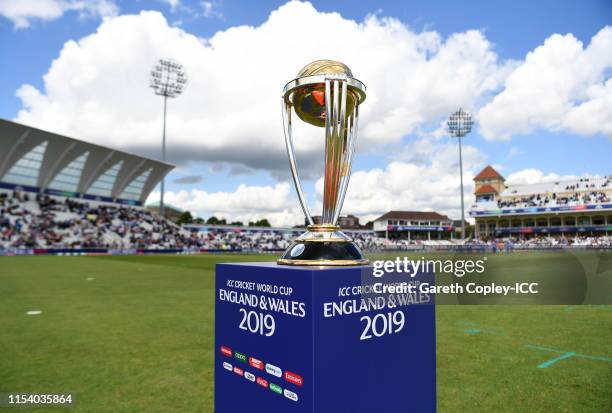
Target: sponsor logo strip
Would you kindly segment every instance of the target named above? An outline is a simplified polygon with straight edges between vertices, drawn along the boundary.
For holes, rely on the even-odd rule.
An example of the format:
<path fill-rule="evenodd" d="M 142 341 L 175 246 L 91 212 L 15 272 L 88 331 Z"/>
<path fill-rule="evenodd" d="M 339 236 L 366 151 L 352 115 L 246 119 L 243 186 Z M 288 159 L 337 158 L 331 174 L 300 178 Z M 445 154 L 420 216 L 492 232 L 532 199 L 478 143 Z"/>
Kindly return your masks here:
<path fill-rule="evenodd" d="M 255 382 L 256 378 L 253 374 L 247 371 L 244 372 L 244 377 L 248 380 L 252 382 Z"/>
<path fill-rule="evenodd" d="M 264 370 L 264 365 L 263 361 L 257 359 L 252 357 L 249 357 L 249 364 L 253 367 L 259 370 Z"/>
<path fill-rule="evenodd" d="M 297 402 L 298 400 L 298 395 L 295 393 L 287 389 L 285 389 L 283 393 L 285 397 L 293 401 Z"/>
<path fill-rule="evenodd" d="M 297 386 L 303 386 L 304 382 L 303 378 L 299 374 L 289 371 L 285 371 L 284 374 L 282 369 L 276 366 L 262 361 L 253 357 L 248 357 L 248 361 L 245 354 L 232 351 L 232 349 L 226 346 L 221 346 L 220 352 L 227 357 L 233 357 L 240 362 L 247 363 L 252 367 L 260 370 L 264 370 L 269 374 L 278 378 L 283 378 L 288 382 Z M 261 377 L 257 377 L 253 374 L 227 362 L 223 362 L 223 368 L 259 385 L 285 397 L 293 401 L 297 402 L 299 398 L 296 393 L 288 389 L 284 389 L 280 386 L 276 384 L 270 383 L 265 379 Z"/>
<path fill-rule="evenodd" d="M 220 350 L 222 354 L 226 356 L 231 357 L 233 356 L 233 353 L 231 349 L 225 346 L 221 346 L 221 348 Z"/>
<path fill-rule="evenodd" d="M 265 388 L 269 387 L 268 386 L 268 381 L 263 378 L 257 376 L 256 383 Z"/>
<path fill-rule="evenodd" d="M 279 367 L 272 365 L 268 363 L 268 364 L 265 365 L 266 372 L 276 377 L 281 378 L 282 376 L 282 371 Z"/>
<path fill-rule="evenodd" d="M 303 384 L 303 378 L 299 375 L 295 373 L 289 371 L 285 371 L 284 377 L 287 382 L 294 384 L 298 386 L 302 386 Z"/>

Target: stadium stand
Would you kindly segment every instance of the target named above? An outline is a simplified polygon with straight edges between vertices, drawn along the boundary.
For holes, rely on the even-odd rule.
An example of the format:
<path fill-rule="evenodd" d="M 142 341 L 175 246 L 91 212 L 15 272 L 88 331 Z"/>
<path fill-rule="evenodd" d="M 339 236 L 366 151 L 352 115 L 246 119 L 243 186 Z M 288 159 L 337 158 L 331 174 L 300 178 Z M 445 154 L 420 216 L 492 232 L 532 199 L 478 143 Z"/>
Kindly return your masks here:
<path fill-rule="evenodd" d="M 302 232 L 303 228 L 280 228 L 240 227 L 228 225 L 188 225 L 181 227 L 140 207 L 89 201 L 16 191 L 1 191 L 0 196 L 0 254 L 9 255 L 24 253 L 81 253 L 198 252 L 277 252 L 285 250 L 293 239 Z M 380 237 L 372 230 L 346 230 L 361 249 L 368 252 L 387 251 L 472 250 L 483 251 L 500 249 L 499 242 L 507 243 L 510 249 L 612 247 L 612 236 L 564 236 L 556 238 L 541 236 L 529 239 L 514 237 L 490 239 L 486 241 L 470 240 L 465 243 L 453 239 L 430 240 L 414 240 Z"/>
<path fill-rule="evenodd" d="M 554 237 L 580 239 L 612 235 L 612 175 L 600 176 L 587 176 L 570 180 L 519 185 L 505 185 L 505 178 L 488 165 L 474 178 L 476 203 L 471 206 L 470 214 L 476 221 L 476 236 L 481 239 L 505 237 L 513 237 L 517 239 L 546 238 Z"/>
<path fill-rule="evenodd" d="M 92 253 L 101 250 L 125 251 L 144 250 L 223 251 L 243 251 L 264 252 L 281 251 L 287 248 L 292 240 L 304 230 L 288 228 L 262 228 L 213 225 L 193 225 L 180 227 L 168 220 L 160 217 L 143 208 L 95 201 L 85 201 L 69 198 L 15 191 L 1 191 L 0 196 L 0 249 L 11 251 L 18 249 L 32 249 L 41 252 L 73 250 L 86 250 Z M 377 250 L 392 246 L 393 242 L 375 237 L 371 231 L 353 231 L 349 232 L 364 250 Z"/>
<path fill-rule="evenodd" d="M 271 251 L 284 250 L 296 235 L 293 230 L 277 229 L 244 228 L 225 226 L 211 226 L 199 228 L 189 227 L 183 228 L 142 208 L 92 201 L 86 202 L 69 198 L 63 198 L 46 195 L 15 191 L 11 193 L 5 191 L 0 193 L 0 247 L 5 249 L 14 248 L 57 249 L 161 249 Z M 364 245 L 371 242 L 366 236 L 358 237 Z"/>
<path fill-rule="evenodd" d="M 187 249 L 199 247 L 198 240 L 193 238 L 190 232 L 179 227 L 167 220 L 156 217 L 144 209 L 122 205 L 82 202 L 68 198 L 60 199 L 43 194 L 33 195 L 23 192 L 15 192 L 11 195 L 3 191 L 0 195 L 0 247 L 5 248 L 68 249 L 94 249 L 98 248 L 119 249 L 145 248 L 150 249 L 165 249 L 172 248 Z"/>

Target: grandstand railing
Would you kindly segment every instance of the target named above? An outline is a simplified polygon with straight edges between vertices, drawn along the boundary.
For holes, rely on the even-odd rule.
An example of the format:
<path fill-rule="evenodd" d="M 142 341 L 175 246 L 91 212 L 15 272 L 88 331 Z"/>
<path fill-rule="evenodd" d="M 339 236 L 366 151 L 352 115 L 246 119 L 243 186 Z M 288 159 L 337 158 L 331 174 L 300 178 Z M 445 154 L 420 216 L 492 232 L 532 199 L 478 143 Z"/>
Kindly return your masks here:
<path fill-rule="evenodd" d="M 495 235 L 512 234 L 545 234 L 549 233 L 554 234 L 560 233 L 601 232 L 612 232 L 612 225 L 595 225 L 591 226 L 567 226 L 533 227 L 513 227 L 499 228 L 495 229 Z"/>
<path fill-rule="evenodd" d="M 28 192 L 35 195 L 39 194 L 43 194 L 58 197 L 68 198 L 78 200 L 94 201 L 107 203 L 124 205 L 136 207 L 142 207 L 143 203 L 139 201 L 135 200 L 93 195 L 77 192 L 61 191 L 47 188 L 42 190 L 38 187 L 25 185 L 0 182 L 0 189 L 21 192 Z"/>
<path fill-rule="evenodd" d="M 601 210 L 604 211 L 612 211 L 612 203 L 608 203 L 604 204 L 588 204 L 566 205 L 562 205 L 546 207 L 530 207 L 508 208 L 476 209 L 470 210 L 470 216 L 476 217 L 483 216 L 494 216 L 514 214 L 528 214 L 541 213 L 562 212 L 593 211 Z"/>

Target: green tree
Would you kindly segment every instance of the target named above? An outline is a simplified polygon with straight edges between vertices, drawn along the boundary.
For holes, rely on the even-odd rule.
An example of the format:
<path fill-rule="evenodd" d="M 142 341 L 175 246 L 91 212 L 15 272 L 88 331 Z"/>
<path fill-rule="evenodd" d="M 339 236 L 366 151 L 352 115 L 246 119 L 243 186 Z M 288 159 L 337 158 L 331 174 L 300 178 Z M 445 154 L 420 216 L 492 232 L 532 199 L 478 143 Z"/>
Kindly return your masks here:
<path fill-rule="evenodd" d="M 220 219 L 214 216 L 210 216 L 206 222 L 206 224 L 213 225 L 226 225 L 227 223 L 226 219 L 224 218 Z"/>
<path fill-rule="evenodd" d="M 249 222 L 249 226 L 252 227 L 271 227 L 271 226 L 268 220 L 264 218 L 254 222 Z"/>
<path fill-rule="evenodd" d="M 184 211 L 180 216 L 177 221 L 177 224 L 181 225 L 194 223 L 193 222 L 194 220 L 192 214 L 191 215 L 190 211 Z"/>
<path fill-rule="evenodd" d="M 219 225 L 220 222 L 218 218 L 214 216 L 212 216 L 207 219 L 206 224 L 213 225 Z"/>

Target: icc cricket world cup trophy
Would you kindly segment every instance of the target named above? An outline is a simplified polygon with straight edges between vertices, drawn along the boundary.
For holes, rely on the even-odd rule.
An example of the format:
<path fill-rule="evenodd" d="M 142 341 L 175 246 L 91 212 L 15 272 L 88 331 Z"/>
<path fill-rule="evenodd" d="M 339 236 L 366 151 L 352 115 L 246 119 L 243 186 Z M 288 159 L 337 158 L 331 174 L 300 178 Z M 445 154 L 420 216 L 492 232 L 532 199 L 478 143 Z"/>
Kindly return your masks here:
<path fill-rule="evenodd" d="M 283 119 L 285 139 L 293 180 L 301 206 L 308 222 L 308 231 L 297 238 L 277 262 L 283 265 L 330 265 L 334 266 L 355 265 L 363 265 L 369 262 L 348 235 L 341 232 L 337 224 L 348 186 L 357 133 L 359 106 L 366 98 L 365 85 L 354 77 L 350 69 L 344 63 L 328 60 L 317 60 L 305 66 L 298 74 L 297 78 L 286 84 L 283 91 Z M 292 124 L 294 112 L 300 120 L 325 130 L 325 160 L 323 210 L 321 223 L 315 224 L 309 209 L 301 186 L 293 140 Z"/>

